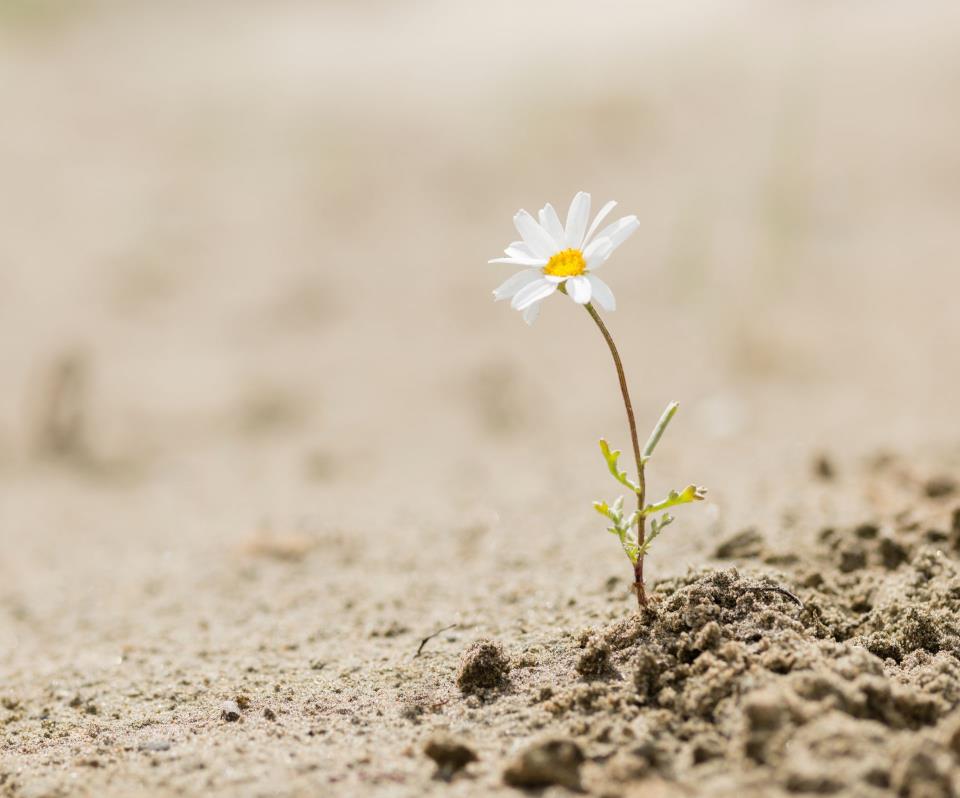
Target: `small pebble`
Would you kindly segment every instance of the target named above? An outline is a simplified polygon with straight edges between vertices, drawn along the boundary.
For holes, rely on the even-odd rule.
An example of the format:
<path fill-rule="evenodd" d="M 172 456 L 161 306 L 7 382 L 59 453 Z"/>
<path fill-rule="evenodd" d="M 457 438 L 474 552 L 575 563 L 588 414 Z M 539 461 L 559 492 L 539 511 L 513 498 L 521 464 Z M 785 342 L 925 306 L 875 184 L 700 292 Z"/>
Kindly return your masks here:
<path fill-rule="evenodd" d="M 240 708 L 236 702 L 228 700 L 222 703 L 220 718 L 228 722 L 235 722 L 239 720 L 241 715 L 241 711 Z"/>
<path fill-rule="evenodd" d="M 263 717 L 268 720 L 272 721 L 276 720 L 276 713 L 270 707 L 266 707 L 263 711 Z"/>

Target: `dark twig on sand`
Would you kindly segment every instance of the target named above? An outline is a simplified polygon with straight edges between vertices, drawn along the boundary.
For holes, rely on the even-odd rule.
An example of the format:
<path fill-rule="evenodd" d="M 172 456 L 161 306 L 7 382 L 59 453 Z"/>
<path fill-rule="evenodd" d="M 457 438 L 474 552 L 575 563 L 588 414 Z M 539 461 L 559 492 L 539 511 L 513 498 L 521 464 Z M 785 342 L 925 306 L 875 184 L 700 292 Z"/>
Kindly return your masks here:
<path fill-rule="evenodd" d="M 787 589 L 781 586 L 757 586 L 755 587 L 748 587 L 744 589 L 749 592 L 775 592 L 787 598 L 797 604 L 803 610 L 805 606 L 802 600 L 796 595 Z"/>
<path fill-rule="evenodd" d="M 457 623 L 454 623 L 439 629 L 422 639 L 414 656 L 415 658 L 420 656 L 426 644 L 432 639 L 446 631 L 456 627 Z"/>

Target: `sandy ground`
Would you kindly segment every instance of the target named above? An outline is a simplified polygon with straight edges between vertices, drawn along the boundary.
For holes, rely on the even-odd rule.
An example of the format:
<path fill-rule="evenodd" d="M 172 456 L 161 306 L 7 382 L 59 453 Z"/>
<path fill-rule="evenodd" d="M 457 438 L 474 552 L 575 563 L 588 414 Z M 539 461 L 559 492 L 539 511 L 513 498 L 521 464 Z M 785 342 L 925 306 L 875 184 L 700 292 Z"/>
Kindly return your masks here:
<path fill-rule="evenodd" d="M 960 454 L 956 417 L 960 214 L 960 11 L 949 2 L 595 4 L 423 2 L 87 2 L 7 0 L 0 12 L 0 796 L 505 793 L 501 773 L 512 755 L 541 734 L 562 733 L 584 748 L 588 788 L 616 793 L 698 783 L 676 769 L 615 779 L 596 735 L 529 703 L 545 684 L 575 688 L 581 629 L 604 629 L 634 612 L 626 562 L 589 503 L 614 495 L 595 442 L 628 443 L 608 352 L 583 313 L 558 297 L 532 330 L 488 293 L 508 272 L 485 263 L 513 238 L 509 217 L 519 206 L 564 205 L 580 187 L 641 217 L 641 230 L 606 268 L 620 307 L 608 320 L 623 353 L 643 428 L 674 398 L 683 402 L 650 475 L 654 494 L 693 481 L 710 487 L 710 502 L 687 510 L 657 545 L 647 567 L 654 581 L 712 565 L 718 543 L 753 527 L 775 554 L 749 562 L 756 580 L 769 574 L 829 609 L 855 586 L 822 597 L 799 566 L 825 554 L 822 529 L 850 530 L 867 519 L 913 535 L 904 510 L 949 531 L 950 497 L 924 498 L 927 480 L 955 475 Z M 478 638 L 495 638 L 513 661 L 512 693 L 464 696 L 455 684 L 461 654 Z M 422 746 L 443 727 L 467 740 L 481 759 L 449 784 L 436 780 Z M 769 595 L 770 610 L 799 638 L 825 632 Z M 866 631 L 827 624 L 838 645 Z M 241 698 L 240 720 L 222 720 L 222 702 Z M 895 470 L 877 477 L 878 454 L 894 453 Z M 630 647 L 611 655 L 629 682 Z M 826 454 L 835 478 L 818 478 L 813 465 Z M 413 657 L 423 636 L 447 629 Z"/>

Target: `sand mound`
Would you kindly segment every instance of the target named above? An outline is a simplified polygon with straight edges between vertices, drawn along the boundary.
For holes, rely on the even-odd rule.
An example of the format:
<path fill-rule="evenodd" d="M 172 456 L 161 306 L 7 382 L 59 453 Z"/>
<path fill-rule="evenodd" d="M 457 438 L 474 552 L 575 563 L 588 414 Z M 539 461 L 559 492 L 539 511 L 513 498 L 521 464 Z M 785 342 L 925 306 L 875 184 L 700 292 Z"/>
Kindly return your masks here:
<path fill-rule="evenodd" d="M 729 794 L 729 790 L 856 795 L 960 796 L 960 577 L 954 560 L 928 543 L 902 536 L 893 557 L 889 538 L 857 530 L 822 534 L 815 562 L 785 574 L 755 576 L 731 569 L 703 572 L 659 584 L 650 608 L 632 618 L 582 633 L 569 684 L 555 691 L 543 706 L 566 726 L 599 765 L 595 783 L 609 790 L 651 778 L 713 794 Z M 852 568 L 850 550 L 857 551 Z"/>

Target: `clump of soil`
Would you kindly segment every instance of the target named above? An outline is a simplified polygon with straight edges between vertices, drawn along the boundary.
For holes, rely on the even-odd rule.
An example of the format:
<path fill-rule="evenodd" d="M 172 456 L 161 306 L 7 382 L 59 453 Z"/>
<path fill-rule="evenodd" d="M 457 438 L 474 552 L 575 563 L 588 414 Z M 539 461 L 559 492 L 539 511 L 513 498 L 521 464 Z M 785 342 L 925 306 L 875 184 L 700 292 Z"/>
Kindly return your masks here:
<path fill-rule="evenodd" d="M 581 637 L 581 646 L 583 650 L 578 659 L 576 665 L 577 672 L 586 677 L 599 676 L 607 672 L 609 668 L 611 649 L 607 641 L 594 639 L 588 634 Z"/>
<path fill-rule="evenodd" d="M 721 542 L 714 551 L 714 557 L 721 559 L 728 559 L 747 558 L 759 556 L 763 550 L 763 537 L 756 529 L 748 528 Z"/>
<path fill-rule="evenodd" d="M 563 786 L 573 790 L 581 789 L 580 770 L 585 758 L 583 752 L 575 742 L 562 739 L 550 739 L 529 746 L 521 752 L 507 767 L 504 772 L 504 781 L 509 785 L 522 788 L 540 788 L 555 785 Z"/>
<path fill-rule="evenodd" d="M 478 757 L 472 748 L 460 740 L 448 734 L 442 733 L 435 735 L 429 740 L 424 749 L 424 753 L 436 763 L 437 769 L 435 778 L 445 781 L 450 781 L 454 775 L 471 763 L 477 761 Z"/>
<path fill-rule="evenodd" d="M 822 534 L 808 562 L 789 573 L 751 575 L 733 568 L 702 572 L 658 584 L 649 607 L 631 618 L 585 632 L 571 655 L 570 683 L 556 687 L 542 706 L 582 742 L 588 756 L 601 763 L 592 786 L 616 791 L 618 785 L 644 778 L 694 787 L 707 794 L 729 794 L 732 785 L 786 793 L 924 796 L 960 796 L 960 572 L 955 559 L 930 543 L 930 530 L 864 524 Z M 759 548 L 754 535 L 747 546 L 735 547 L 749 556 Z"/>
<path fill-rule="evenodd" d="M 510 670 L 510 663 L 501 644 L 488 640 L 478 640 L 467 649 L 462 656 L 457 676 L 457 685 L 463 693 L 473 693 L 504 686 L 507 682 Z"/>

